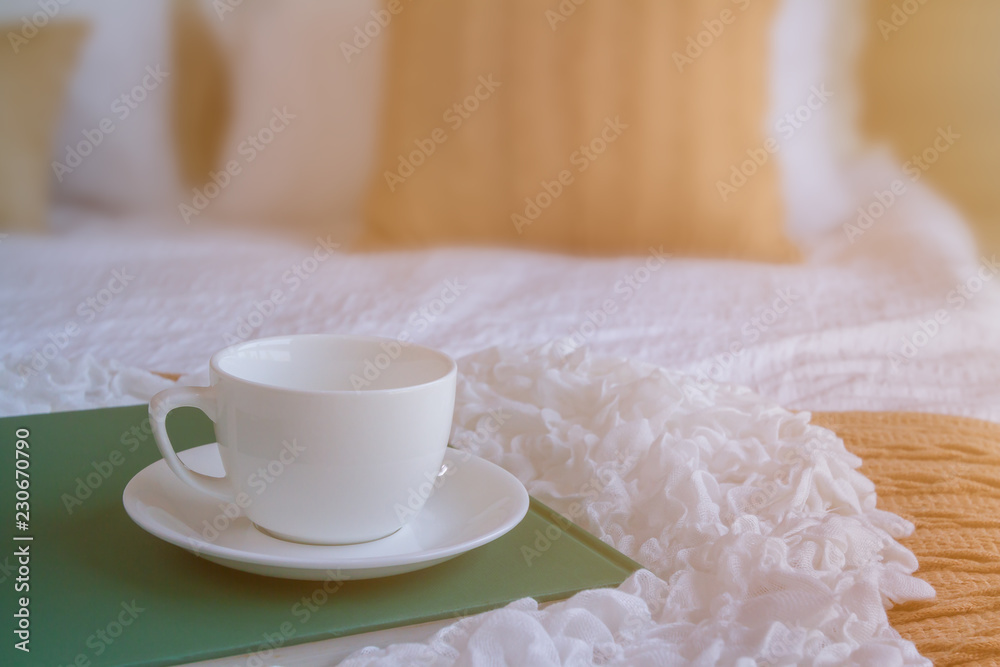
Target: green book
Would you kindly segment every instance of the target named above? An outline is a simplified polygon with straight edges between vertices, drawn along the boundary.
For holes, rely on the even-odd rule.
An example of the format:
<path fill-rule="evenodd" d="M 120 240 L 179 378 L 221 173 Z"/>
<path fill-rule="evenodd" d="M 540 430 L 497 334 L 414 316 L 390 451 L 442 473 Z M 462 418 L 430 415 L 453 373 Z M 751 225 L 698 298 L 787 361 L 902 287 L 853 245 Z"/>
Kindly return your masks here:
<path fill-rule="evenodd" d="M 145 532 L 128 518 L 122 503 L 122 490 L 135 473 L 161 457 L 148 430 L 146 405 L 0 419 L 0 537 L 1 629 L 0 664 L 90 667 L 157 666 L 193 662 L 479 613 L 530 595 L 541 602 L 565 598 L 581 590 L 618 585 L 640 566 L 534 499 L 524 520 L 502 538 L 431 568 L 386 578 L 329 583 L 271 578 L 237 571 L 206 561 Z M 213 425 L 201 412 L 185 408 L 171 412 L 167 426 L 178 451 L 215 441 Z M 544 548 L 541 557 L 526 558 L 524 548 Z"/>

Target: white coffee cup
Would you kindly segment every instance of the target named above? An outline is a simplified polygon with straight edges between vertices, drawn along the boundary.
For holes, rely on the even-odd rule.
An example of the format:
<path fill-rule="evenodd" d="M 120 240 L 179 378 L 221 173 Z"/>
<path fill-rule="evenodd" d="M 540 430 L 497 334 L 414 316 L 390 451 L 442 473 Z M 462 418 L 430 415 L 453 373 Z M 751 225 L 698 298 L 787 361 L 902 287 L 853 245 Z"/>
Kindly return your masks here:
<path fill-rule="evenodd" d="M 157 445 L 170 468 L 183 481 L 202 492 L 237 504 L 259 529 L 281 539 L 314 544 L 347 544 L 373 540 L 392 534 L 414 516 L 428 499 L 423 491 L 439 473 L 446 450 L 453 415 L 457 369 L 449 356 L 428 348 L 381 338 L 317 334 L 275 337 L 239 343 L 213 354 L 210 363 L 211 387 L 174 387 L 158 393 L 150 402 L 150 420 Z M 202 409 L 213 421 L 226 476 L 218 478 L 191 471 L 177 456 L 164 429 L 167 412 L 182 405 Z"/>

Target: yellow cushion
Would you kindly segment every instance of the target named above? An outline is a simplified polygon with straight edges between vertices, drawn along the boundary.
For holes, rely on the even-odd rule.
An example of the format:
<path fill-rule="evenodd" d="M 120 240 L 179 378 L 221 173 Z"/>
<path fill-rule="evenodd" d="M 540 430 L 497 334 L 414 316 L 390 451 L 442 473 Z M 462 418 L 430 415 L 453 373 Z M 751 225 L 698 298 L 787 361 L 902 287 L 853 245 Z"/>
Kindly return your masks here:
<path fill-rule="evenodd" d="M 27 36 L 21 24 L 0 25 L 5 44 L 0 49 L 0 90 L 4 91 L 0 111 L 0 229 L 24 232 L 43 232 L 46 227 L 52 169 L 50 165 L 54 133 L 61 114 L 67 85 L 75 64 L 77 53 L 87 32 L 86 23 L 69 21 L 49 24 Z"/>
<path fill-rule="evenodd" d="M 769 38 L 776 0 L 700 0 L 687 2 L 590 0 L 540 4 L 531 0 L 476 2 L 457 0 L 399 4 L 394 0 L 385 6 L 391 14 L 388 77 L 379 166 L 367 204 L 368 241 L 382 244 L 495 243 L 589 253 L 644 252 L 650 245 L 683 254 L 738 257 L 777 261 L 793 259 L 797 252 L 786 238 L 774 155 L 765 148 L 764 122 L 768 96 Z M 756 155 L 758 161 L 741 167 L 752 174 L 739 188 L 730 186 L 733 170 Z"/>
<path fill-rule="evenodd" d="M 198 0 L 174 0 L 171 5 L 172 39 L 171 57 L 173 62 L 174 82 L 171 117 L 181 178 L 186 186 L 201 187 L 210 179 L 211 170 L 219 168 L 222 145 L 230 118 L 230 76 L 219 39 L 208 22 L 213 17 L 208 17 Z"/>

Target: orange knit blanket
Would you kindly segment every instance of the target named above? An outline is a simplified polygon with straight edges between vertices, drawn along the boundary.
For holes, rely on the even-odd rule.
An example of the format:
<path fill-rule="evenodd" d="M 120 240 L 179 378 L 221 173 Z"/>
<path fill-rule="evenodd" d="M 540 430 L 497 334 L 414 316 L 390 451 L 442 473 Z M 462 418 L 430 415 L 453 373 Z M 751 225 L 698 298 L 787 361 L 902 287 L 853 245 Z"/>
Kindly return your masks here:
<path fill-rule="evenodd" d="M 891 624 L 904 637 L 914 642 L 920 652 L 938 665 L 1000 665 L 1000 424 L 964 418 L 918 413 L 849 413 L 813 413 L 811 422 L 837 432 L 849 450 L 864 460 L 861 471 L 876 484 L 879 507 L 911 520 L 917 528 L 911 537 L 899 540 L 916 554 L 920 567 L 916 575 L 934 586 L 937 599 L 898 605 L 888 612 Z"/>

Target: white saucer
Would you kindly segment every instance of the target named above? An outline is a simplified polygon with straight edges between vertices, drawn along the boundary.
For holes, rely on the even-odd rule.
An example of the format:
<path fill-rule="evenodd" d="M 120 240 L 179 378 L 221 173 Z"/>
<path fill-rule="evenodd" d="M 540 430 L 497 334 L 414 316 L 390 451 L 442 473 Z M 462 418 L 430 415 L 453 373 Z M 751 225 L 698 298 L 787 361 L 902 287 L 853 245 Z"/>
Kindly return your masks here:
<path fill-rule="evenodd" d="M 494 540 L 514 528 L 527 513 L 529 500 L 526 490 L 514 476 L 491 462 L 448 448 L 439 485 L 418 515 L 400 530 L 387 537 L 367 543 L 337 546 L 310 545 L 283 541 L 260 532 L 241 512 L 232 520 L 224 516 L 222 502 L 196 491 L 176 477 L 161 459 L 139 472 L 126 487 L 122 498 L 128 515 L 142 528 L 157 537 L 211 561 L 240 570 L 275 577 L 312 580 L 331 579 L 361 579 L 388 576 L 429 567 Z M 215 443 L 180 452 L 181 458 L 192 470 L 219 477 L 225 472 Z M 215 519 L 222 526 L 227 519 L 230 524 L 210 541 L 202 533 Z M 239 509 L 231 504 L 231 513 Z"/>

